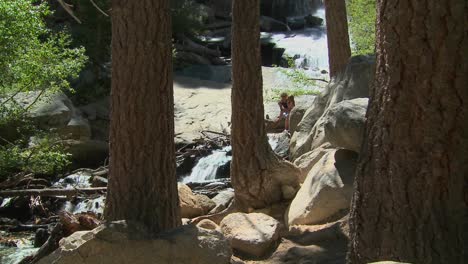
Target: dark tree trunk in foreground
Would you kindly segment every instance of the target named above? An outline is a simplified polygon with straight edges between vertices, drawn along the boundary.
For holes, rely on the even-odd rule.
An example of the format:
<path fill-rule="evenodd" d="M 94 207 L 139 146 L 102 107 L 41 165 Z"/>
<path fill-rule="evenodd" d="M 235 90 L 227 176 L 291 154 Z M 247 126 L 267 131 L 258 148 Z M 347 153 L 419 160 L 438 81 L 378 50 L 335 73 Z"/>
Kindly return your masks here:
<path fill-rule="evenodd" d="M 233 0 L 232 54 L 233 74 L 232 103 L 232 136 L 233 156 L 231 168 L 231 175 L 232 183 L 235 189 L 237 205 L 244 209 L 249 207 L 256 208 L 261 208 L 282 199 L 281 183 L 276 177 L 280 172 L 287 173 L 299 173 L 292 164 L 280 161 L 272 151 L 267 139 L 264 121 L 263 91 L 260 50 L 259 9 L 260 0 Z"/>
<path fill-rule="evenodd" d="M 414 1 L 380 0 L 377 5 L 378 10 L 377 27 L 377 62 L 376 83 L 371 95 L 366 133 L 362 154 L 356 177 L 356 191 L 354 195 L 351 213 L 351 237 L 349 259 L 351 263 L 365 263 L 381 260 L 392 260 L 414 263 L 463 263 L 466 252 L 466 198 L 468 167 L 468 91 L 467 81 L 468 67 L 467 53 L 468 41 L 466 33 L 468 3 L 464 1 L 442 1 L 436 0 Z"/>
<path fill-rule="evenodd" d="M 113 0 L 112 11 L 112 75 L 110 149 L 110 177 L 108 186 L 106 220 L 127 220 L 142 223 L 153 233 L 179 226 L 180 220 L 175 170 L 174 123 L 172 68 L 171 23 L 169 0 L 154 1 L 150 0 L 135 1 Z"/>
<path fill-rule="evenodd" d="M 328 45 L 329 67 L 330 77 L 335 77 L 340 72 L 344 70 L 347 64 L 351 54 L 348 30 L 348 26 L 346 8 L 345 0 L 324 0 L 326 15 L 327 39 Z"/>

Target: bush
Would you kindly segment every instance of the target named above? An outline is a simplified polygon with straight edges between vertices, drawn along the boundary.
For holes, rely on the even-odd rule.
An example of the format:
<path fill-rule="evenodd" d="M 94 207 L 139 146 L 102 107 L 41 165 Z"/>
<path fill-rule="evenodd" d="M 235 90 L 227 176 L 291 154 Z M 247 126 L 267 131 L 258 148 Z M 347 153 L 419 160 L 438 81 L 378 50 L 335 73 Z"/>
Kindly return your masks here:
<path fill-rule="evenodd" d="M 77 77 L 87 59 L 82 48 L 71 48 L 71 37 L 64 31 L 54 33 L 46 27 L 45 18 L 51 14 L 46 1 L 16 0 L 14 1 L 0 1 L 0 77 L 0 130 L 0 177 L 19 171 L 25 171 L 44 174 L 54 173 L 62 169 L 69 163 L 68 156 L 56 142 L 55 137 L 49 132 L 39 130 L 28 117 L 26 113 L 36 100 L 29 105 L 25 106 L 15 100 L 15 94 L 31 91 L 40 91 L 37 99 L 43 94 L 63 90 L 72 91 L 69 80 Z M 30 136 L 37 139 L 34 145 L 30 145 Z"/>
<path fill-rule="evenodd" d="M 351 37 L 352 45 L 353 55 L 363 55 L 375 53 L 375 36 L 376 14 L 376 0 L 348 0 L 347 3 L 347 8 L 349 19 L 349 25 Z"/>

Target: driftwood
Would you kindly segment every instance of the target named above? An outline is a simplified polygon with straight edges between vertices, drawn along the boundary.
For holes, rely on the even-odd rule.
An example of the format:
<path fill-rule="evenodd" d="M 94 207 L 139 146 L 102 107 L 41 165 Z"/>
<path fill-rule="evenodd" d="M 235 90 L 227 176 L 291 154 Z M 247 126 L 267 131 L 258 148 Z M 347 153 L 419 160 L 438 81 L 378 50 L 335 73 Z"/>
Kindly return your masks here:
<path fill-rule="evenodd" d="M 94 194 L 103 192 L 107 190 L 107 187 L 97 187 L 93 188 L 86 188 L 64 189 L 34 189 L 12 190 L 6 190 L 0 191 L 0 196 L 3 197 L 26 196 L 30 196 L 33 195 L 45 197 L 56 196 L 71 196 L 81 194 Z"/>

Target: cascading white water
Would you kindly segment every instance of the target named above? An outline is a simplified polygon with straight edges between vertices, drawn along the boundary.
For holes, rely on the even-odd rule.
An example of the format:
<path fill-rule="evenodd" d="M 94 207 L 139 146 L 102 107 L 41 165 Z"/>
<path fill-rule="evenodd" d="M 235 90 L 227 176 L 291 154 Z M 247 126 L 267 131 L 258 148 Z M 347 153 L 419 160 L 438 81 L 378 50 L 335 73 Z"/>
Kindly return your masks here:
<path fill-rule="evenodd" d="M 326 30 L 326 24 L 322 25 L 322 26 L 287 32 L 280 32 L 272 33 L 271 37 L 276 44 L 276 46 L 285 49 L 285 54 L 290 57 L 295 57 L 295 66 L 299 68 L 307 68 L 311 71 L 318 71 L 323 69 L 328 70 L 328 48 Z M 323 7 L 320 7 L 313 15 L 321 18 L 325 21 L 325 11 Z"/>
<path fill-rule="evenodd" d="M 232 157 L 228 153 L 232 148 L 231 146 L 227 146 L 220 150 L 213 151 L 213 153 L 207 156 L 200 159 L 192 170 L 190 175 L 182 179 L 182 183 L 197 182 L 201 182 L 206 181 L 215 180 L 218 168 L 226 164 L 231 161 Z M 277 134 L 268 134 L 268 141 L 270 145 L 273 150 L 277 147 L 279 143 L 279 139 Z"/>
<path fill-rule="evenodd" d="M 224 165 L 231 160 L 231 156 L 226 154 L 231 150 L 231 146 L 227 146 L 220 150 L 216 150 L 211 154 L 207 156 L 200 159 L 196 165 L 192 170 L 191 174 L 183 179 L 182 182 L 186 183 L 191 182 L 199 182 L 203 181 L 214 180 L 216 176 L 217 171 L 220 166 Z"/>

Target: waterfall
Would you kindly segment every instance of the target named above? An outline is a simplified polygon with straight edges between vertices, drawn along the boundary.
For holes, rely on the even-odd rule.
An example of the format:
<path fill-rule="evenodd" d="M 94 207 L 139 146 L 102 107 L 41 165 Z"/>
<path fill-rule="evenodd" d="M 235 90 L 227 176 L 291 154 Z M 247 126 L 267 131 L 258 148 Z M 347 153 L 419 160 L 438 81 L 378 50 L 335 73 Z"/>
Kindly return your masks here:
<path fill-rule="evenodd" d="M 324 25 L 318 27 L 310 28 L 288 32 L 278 32 L 272 33 L 271 37 L 277 48 L 284 48 L 284 54 L 295 59 L 295 67 L 300 68 L 308 69 L 312 71 L 328 70 L 328 47 L 326 31 L 326 26 Z M 315 11 L 313 15 L 322 18 L 325 22 L 325 11 L 323 7 L 321 7 Z"/>
<path fill-rule="evenodd" d="M 196 165 L 192 170 L 191 174 L 183 179 L 182 182 L 186 183 L 191 182 L 198 182 L 210 180 L 214 180 L 216 178 L 216 174 L 219 167 L 224 165 L 231 160 L 231 156 L 227 153 L 231 151 L 231 146 L 227 146 L 220 150 L 216 150 L 211 154 L 207 156 L 200 159 Z"/>

